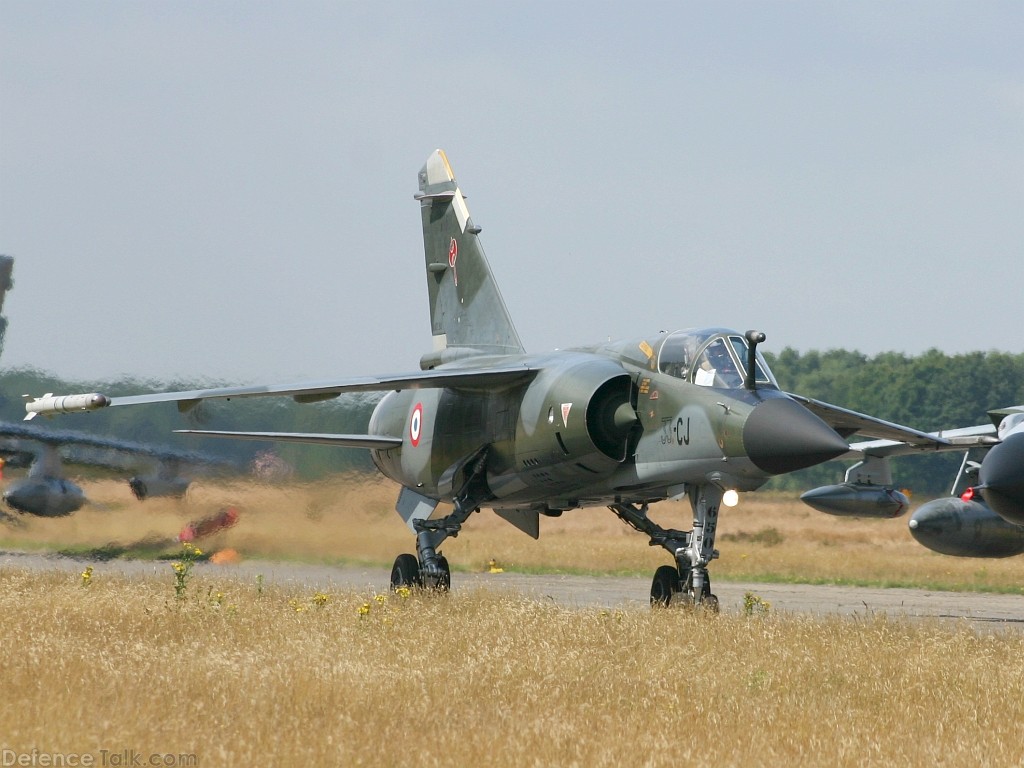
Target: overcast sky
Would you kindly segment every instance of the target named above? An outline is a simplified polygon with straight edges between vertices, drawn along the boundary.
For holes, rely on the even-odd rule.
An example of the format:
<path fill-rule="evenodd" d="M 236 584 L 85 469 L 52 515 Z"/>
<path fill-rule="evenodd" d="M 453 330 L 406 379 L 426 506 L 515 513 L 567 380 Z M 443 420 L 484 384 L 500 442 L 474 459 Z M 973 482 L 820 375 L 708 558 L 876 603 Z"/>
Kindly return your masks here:
<path fill-rule="evenodd" d="M 433 148 L 446 149 L 523 342 L 532 351 L 708 324 L 765 330 L 767 348 L 924 351 L 1024 350 L 1024 2 L 980 2 L 462 3 L 428 2 L 60 2 L 0 0 L 0 252 L 15 256 L 15 287 L 4 306 L 10 325 L 2 365 L 33 366 L 66 377 L 206 378 L 226 382 L 273 382 L 414 370 L 430 342 L 416 174 Z"/>

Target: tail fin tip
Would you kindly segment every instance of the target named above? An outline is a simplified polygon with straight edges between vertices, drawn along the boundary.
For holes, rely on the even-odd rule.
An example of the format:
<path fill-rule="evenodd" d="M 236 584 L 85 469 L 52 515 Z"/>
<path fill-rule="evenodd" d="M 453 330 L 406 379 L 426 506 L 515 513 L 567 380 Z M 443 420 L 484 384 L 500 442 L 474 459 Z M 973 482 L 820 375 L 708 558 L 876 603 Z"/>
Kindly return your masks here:
<path fill-rule="evenodd" d="M 434 352 L 420 364 L 431 366 L 444 360 L 455 351 L 445 353 L 450 348 L 460 348 L 464 353 L 489 353 L 508 354 L 523 353 L 523 347 L 502 299 L 478 238 L 480 228 L 473 224 L 463 196 L 444 150 L 436 149 L 428 157 L 419 174 L 419 192 L 415 197 L 420 201 L 421 207 Z"/>

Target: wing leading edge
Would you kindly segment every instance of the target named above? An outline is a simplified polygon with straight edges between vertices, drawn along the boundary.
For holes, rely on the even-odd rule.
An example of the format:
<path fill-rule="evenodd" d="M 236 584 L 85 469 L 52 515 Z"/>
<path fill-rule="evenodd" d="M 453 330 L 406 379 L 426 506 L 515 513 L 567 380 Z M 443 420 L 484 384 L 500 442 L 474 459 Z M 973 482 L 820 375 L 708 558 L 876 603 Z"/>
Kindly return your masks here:
<path fill-rule="evenodd" d="M 882 440 L 889 440 L 907 444 L 915 450 L 949 450 L 957 446 L 941 435 L 933 433 L 928 433 L 810 398 L 789 394 L 791 398 L 805 407 L 825 422 L 844 438 L 857 434 Z"/>
<path fill-rule="evenodd" d="M 791 394 L 792 398 L 810 410 L 845 438 L 857 434 L 876 439 L 850 443 L 851 451 L 839 459 L 849 459 L 869 457 L 884 458 L 928 452 L 940 452 L 992 446 L 999 443 L 996 427 L 990 424 L 927 433 L 813 399 Z"/>
<path fill-rule="evenodd" d="M 96 392 L 86 395 L 56 396 L 49 395 L 29 400 L 25 407 L 29 418 L 37 414 L 49 415 L 72 411 L 86 411 L 109 407 L 170 402 L 176 402 L 180 411 L 187 411 L 204 400 L 258 397 L 288 396 L 301 403 L 308 403 L 331 399 L 345 393 L 432 388 L 450 388 L 464 390 L 491 389 L 512 386 L 529 381 L 537 375 L 539 369 L 521 365 L 517 366 L 470 369 L 438 369 L 406 374 L 400 374 L 377 377 L 357 377 L 332 381 L 289 384 L 217 388 L 116 397 L 109 397 Z"/>

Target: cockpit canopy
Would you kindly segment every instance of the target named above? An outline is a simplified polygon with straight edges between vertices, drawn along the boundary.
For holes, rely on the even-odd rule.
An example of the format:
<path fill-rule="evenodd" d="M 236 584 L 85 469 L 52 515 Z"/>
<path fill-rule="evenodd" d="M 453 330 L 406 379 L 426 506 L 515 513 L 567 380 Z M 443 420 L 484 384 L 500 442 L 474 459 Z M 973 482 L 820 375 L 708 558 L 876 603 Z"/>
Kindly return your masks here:
<path fill-rule="evenodd" d="M 663 373 L 703 386 L 736 389 L 744 386 L 749 350 L 748 342 L 742 334 L 724 329 L 679 330 L 665 336 L 658 351 L 658 369 Z M 756 350 L 754 373 L 756 386 L 777 388 L 777 384 L 760 352 Z"/>

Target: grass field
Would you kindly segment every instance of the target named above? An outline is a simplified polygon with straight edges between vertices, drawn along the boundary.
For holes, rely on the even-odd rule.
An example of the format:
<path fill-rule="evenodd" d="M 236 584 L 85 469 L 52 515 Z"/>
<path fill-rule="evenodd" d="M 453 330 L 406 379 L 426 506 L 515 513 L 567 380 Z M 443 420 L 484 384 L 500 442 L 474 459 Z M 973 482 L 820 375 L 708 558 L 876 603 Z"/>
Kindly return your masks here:
<path fill-rule="evenodd" d="M 1024 759 L 1024 635 L 870 617 L 818 619 L 753 610 L 717 615 L 681 610 L 568 609 L 507 592 L 464 589 L 447 596 L 309 590 L 206 575 L 177 579 L 170 565 L 163 577 L 0 570 L 0 609 L 5 633 L 0 649 L 0 751 L 11 764 L 53 765 L 70 755 L 101 765 L 159 765 L 571 766 L 676 765 L 1020 765 Z M 232 547 L 245 558 L 389 564 L 397 552 L 412 550 L 412 537 L 393 511 L 395 489 L 384 481 L 342 480 L 311 486 L 198 484 L 185 502 L 132 500 L 124 484 L 106 480 L 85 485 L 95 504 L 64 520 L 30 520 L 3 527 L 1 547 L 50 551 L 127 548 L 126 554 L 183 553 L 173 538 L 186 522 L 234 504 L 242 513 L 237 525 L 198 544 L 208 552 Z M 722 513 L 715 578 L 859 582 L 1020 591 L 1022 565 L 1017 561 L 970 561 L 943 557 L 919 548 L 906 531 L 905 521 L 855 521 L 824 517 L 789 497 L 752 495 Z M 649 574 L 668 557 L 602 509 L 544 520 L 537 543 L 487 512 L 475 517 L 445 551 L 456 567 L 481 571 L 493 557 L 505 568 Z M 682 504 L 664 504 L 664 523 L 684 528 L 689 510 Z"/>
<path fill-rule="evenodd" d="M 877 619 L 822 619 L 694 613 L 676 609 L 621 611 L 563 608 L 511 594 L 466 589 L 447 596 L 297 592 L 228 580 L 194 580 L 179 601 L 168 578 L 83 577 L 0 570 L 0 609 L 5 620 L 1 650 L 0 746 L 10 754 L 88 754 L 96 759 L 130 752 L 173 765 L 563 766 L 718 765 L 1018 765 L 1024 757 L 1020 728 L 1024 707 L 1024 634 L 983 633 Z"/>
<path fill-rule="evenodd" d="M 52 520 L 21 518 L 22 526 L 0 525 L 0 548 L 85 551 L 114 544 L 134 553 L 152 555 L 153 545 L 174 551 L 173 539 L 187 522 L 232 504 L 242 511 L 239 524 L 204 543 L 204 549 L 234 548 L 245 558 L 283 559 L 323 563 L 358 562 L 389 566 L 398 553 L 415 550 L 413 537 L 394 512 L 396 486 L 382 479 L 341 478 L 325 483 L 279 485 L 196 483 L 185 502 L 161 499 L 136 502 L 124 482 L 104 481 L 83 484 L 94 503 L 68 518 Z M 722 557 L 711 565 L 713 578 L 749 581 L 831 582 L 886 586 L 915 586 L 936 589 L 1024 592 L 1024 558 L 989 560 L 953 558 L 928 551 L 911 539 L 905 517 L 894 520 L 856 520 L 831 517 L 807 508 L 794 495 L 744 494 L 738 507 L 721 511 L 717 545 Z M 670 561 L 668 554 L 619 521 L 610 511 L 602 508 L 568 512 L 556 519 L 541 518 L 541 539 L 534 541 L 488 511 L 472 516 L 459 536 L 442 547 L 455 569 L 482 571 L 493 558 L 507 569 L 587 573 L 652 574 L 656 567 Z M 652 508 L 652 516 L 668 527 L 688 528 L 692 519 L 687 502 L 665 502 Z"/>

